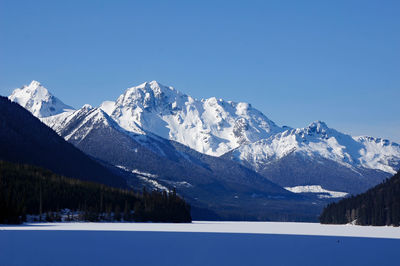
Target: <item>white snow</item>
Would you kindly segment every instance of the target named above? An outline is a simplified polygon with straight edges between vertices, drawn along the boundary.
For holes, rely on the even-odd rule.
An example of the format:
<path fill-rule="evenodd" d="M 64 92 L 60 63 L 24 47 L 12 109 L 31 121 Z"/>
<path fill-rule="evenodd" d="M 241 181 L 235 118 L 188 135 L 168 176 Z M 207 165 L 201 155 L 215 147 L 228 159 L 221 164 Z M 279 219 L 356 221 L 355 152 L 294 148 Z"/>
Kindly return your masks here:
<path fill-rule="evenodd" d="M 51 231 L 55 230 L 70 231 L 137 231 L 160 232 L 186 232 L 209 233 L 230 233 L 253 234 L 274 234 L 297 235 L 322 236 L 337 236 L 356 237 L 385 238 L 400 239 L 400 228 L 388 226 L 377 227 L 373 226 L 341 225 L 326 225 L 315 223 L 274 222 L 225 222 L 203 221 L 193 221 L 195 222 L 182 224 L 172 223 L 32 223 L 20 226 L 0 226 L 0 231 L 19 230 L 40 230 Z"/>
<path fill-rule="evenodd" d="M 157 175 L 149 173 L 143 172 L 144 171 L 140 171 L 137 169 L 133 169 L 131 172 L 135 174 L 151 178 L 157 178 Z"/>
<path fill-rule="evenodd" d="M 194 186 L 188 182 L 184 181 L 173 181 L 162 179 L 162 181 L 166 183 L 175 187 L 184 187 L 189 188 Z"/>
<path fill-rule="evenodd" d="M 272 161 L 280 159 L 292 153 L 302 154 L 309 158 L 316 158 L 320 157 L 337 162 L 348 168 L 361 167 L 372 169 L 377 169 L 394 175 L 400 167 L 400 145 L 387 140 L 377 139 L 370 137 L 354 137 L 337 131 L 328 127 L 324 122 L 317 121 L 304 128 L 289 129 L 265 139 L 260 140 L 249 144 L 245 144 L 234 150 L 232 155 L 239 160 L 247 162 L 256 170 Z"/>
<path fill-rule="evenodd" d="M 115 166 L 128 172 L 130 172 L 136 174 L 138 178 L 147 183 L 151 186 L 153 187 L 153 189 L 169 192 L 171 191 L 168 188 L 161 184 L 156 180 L 153 180 L 159 177 L 157 175 L 141 171 L 137 169 L 135 169 L 131 170 L 125 167 L 120 165 L 117 165 Z M 174 183 L 176 182 L 172 182 L 170 183 Z M 165 180 L 160 180 L 163 181 Z"/>
<path fill-rule="evenodd" d="M 324 193 L 320 195 L 317 196 L 320 198 L 339 198 L 344 197 L 348 195 L 348 193 L 344 192 L 333 191 L 324 189 L 319 185 L 308 185 L 304 186 L 286 187 L 284 187 L 285 189 L 294 193 L 318 193 L 316 194 Z"/>
<path fill-rule="evenodd" d="M 80 120 L 79 124 L 75 125 L 73 130 L 72 130 L 64 137 L 67 141 L 71 139 L 77 140 L 81 140 L 85 138 L 91 131 L 95 126 L 102 124 L 106 126 L 111 126 L 111 124 L 117 124 L 113 120 L 106 115 L 104 111 L 99 108 L 94 108 L 86 103 L 82 108 L 74 111 L 70 111 L 62 113 L 52 116 L 40 118 L 40 120 L 59 134 L 71 123 L 76 119 Z M 117 126 L 113 128 L 120 128 Z"/>
<path fill-rule="evenodd" d="M 399 145 L 388 140 L 383 139 L 364 136 L 354 137 L 352 138 L 363 145 L 359 152 L 361 156 L 359 160 L 360 164 L 367 168 L 374 169 L 378 169 L 388 173 L 395 174 L 400 167 L 399 159 L 400 157 L 400 145 Z M 393 167 L 394 164 L 397 167 Z"/>
<path fill-rule="evenodd" d="M 243 222 L 195 222 L 191 224 L 160 224 L 148 223 L 120 224 L 116 223 L 110 224 L 76 223 L 66 224 L 30 224 L 19 226 L 0 226 L 0 265 L 67 265 L 97 265 L 136 265 L 157 266 L 162 265 L 172 266 L 181 265 L 206 266 L 281 265 L 317 266 L 358 265 L 368 266 L 385 265 L 397 265 L 400 229 L 391 227 L 365 227 L 346 225 L 339 226 L 330 225 L 287 223 Z"/>
<path fill-rule="evenodd" d="M 74 113 L 77 111 L 67 111 L 56 115 L 45 117 L 39 118 L 42 122 L 59 134 L 71 120 L 74 116 Z"/>
<path fill-rule="evenodd" d="M 115 102 L 111 101 L 105 101 L 98 107 L 101 109 L 106 113 L 109 115 L 111 115 L 113 109 L 115 104 Z"/>
<path fill-rule="evenodd" d="M 169 189 L 161 184 L 155 180 L 147 177 L 146 176 L 138 175 L 138 178 L 152 186 L 153 188 L 157 190 L 169 192 Z"/>
<path fill-rule="evenodd" d="M 50 94 L 46 88 L 42 86 L 39 82 L 34 80 L 28 86 L 24 86 L 19 89 L 15 89 L 12 93 L 8 98 L 12 101 L 17 103 L 31 112 L 35 116 L 40 118 L 59 114 L 63 112 L 75 109 L 65 104 L 57 98 Z"/>
<path fill-rule="evenodd" d="M 173 186 L 176 187 L 193 187 L 191 186 L 193 185 L 188 182 L 184 181 L 172 181 L 163 179 L 159 179 L 157 175 L 141 171 L 137 169 L 135 169 L 131 170 L 126 167 L 120 165 L 116 165 L 116 168 L 117 167 L 124 170 L 128 172 L 131 172 L 135 174 L 143 181 L 153 186 L 153 188 L 160 190 L 165 190 L 163 191 L 169 192 L 170 190 L 155 180 L 153 179 L 158 179 L 158 180 Z"/>
<path fill-rule="evenodd" d="M 115 119 L 121 127 L 129 131 L 137 132 L 137 127 L 168 139 L 174 140 L 190 147 L 200 152 L 216 156 L 221 155 L 243 143 L 249 143 L 269 136 L 282 130 L 260 112 L 246 103 L 236 103 L 213 98 L 202 100 L 197 100 L 178 91 L 173 88 L 162 85 L 155 81 L 151 81 L 128 89 L 116 100 L 115 104 L 103 103 L 101 107 Z"/>

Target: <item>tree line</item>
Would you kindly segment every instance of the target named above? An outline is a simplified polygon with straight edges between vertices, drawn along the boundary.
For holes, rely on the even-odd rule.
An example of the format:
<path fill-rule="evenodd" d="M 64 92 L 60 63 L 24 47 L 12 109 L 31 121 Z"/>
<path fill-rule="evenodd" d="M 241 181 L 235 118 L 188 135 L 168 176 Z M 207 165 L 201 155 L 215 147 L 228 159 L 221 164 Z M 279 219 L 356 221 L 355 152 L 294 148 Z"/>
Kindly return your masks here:
<path fill-rule="evenodd" d="M 12 224 L 25 222 L 28 215 L 33 215 L 44 221 L 60 221 L 63 214 L 67 219 L 83 221 L 116 221 L 191 222 L 190 207 L 184 200 L 177 195 L 175 190 L 171 193 L 155 191 L 145 191 L 139 192 L 126 189 L 113 188 L 102 184 L 69 178 L 55 174 L 49 170 L 34 166 L 0 161 L 0 224 Z M 70 210 L 66 215 L 65 209 Z"/>
<path fill-rule="evenodd" d="M 356 224 L 363 225 L 371 225 L 380 226 L 389 225 L 400 226 L 400 171 L 397 174 L 364 193 L 344 199 L 336 203 L 332 203 L 326 206 L 320 217 L 320 222 L 327 224 L 343 224 L 355 222 Z"/>

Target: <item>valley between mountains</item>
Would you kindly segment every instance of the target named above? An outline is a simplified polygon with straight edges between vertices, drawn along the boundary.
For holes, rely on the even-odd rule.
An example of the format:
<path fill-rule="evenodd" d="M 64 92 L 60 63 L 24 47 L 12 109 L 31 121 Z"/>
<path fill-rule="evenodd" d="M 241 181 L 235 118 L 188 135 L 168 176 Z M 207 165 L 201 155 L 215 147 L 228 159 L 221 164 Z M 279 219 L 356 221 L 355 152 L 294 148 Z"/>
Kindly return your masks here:
<path fill-rule="evenodd" d="M 328 127 L 323 121 L 315 121 L 302 128 L 281 127 L 248 103 L 239 103 L 213 98 L 197 100 L 173 88 L 154 81 L 126 89 L 115 101 L 106 101 L 96 108 L 86 104 L 78 110 L 63 102 L 37 81 L 32 81 L 29 85 L 16 89 L 8 98 L 22 106 L 71 144 L 94 159 L 116 176 L 136 190 L 144 188 L 170 191 L 174 188 L 192 207 L 192 219 L 223 220 L 269 220 L 292 221 L 316 221 L 323 207 L 328 203 L 349 195 L 363 192 L 396 173 L 400 168 L 400 145 L 388 140 L 366 136 L 351 136 Z"/>

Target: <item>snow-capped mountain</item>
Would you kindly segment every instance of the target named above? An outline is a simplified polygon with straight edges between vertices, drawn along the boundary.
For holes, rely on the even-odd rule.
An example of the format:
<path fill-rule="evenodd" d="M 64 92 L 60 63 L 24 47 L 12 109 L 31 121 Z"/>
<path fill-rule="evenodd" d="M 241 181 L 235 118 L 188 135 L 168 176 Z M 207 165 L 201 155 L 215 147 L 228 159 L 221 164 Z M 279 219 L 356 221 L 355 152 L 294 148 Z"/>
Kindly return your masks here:
<path fill-rule="evenodd" d="M 289 129 L 268 138 L 252 143 L 243 145 L 223 156 L 239 162 L 248 167 L 253 169 L 279 184 L 283 186 L 314 185 L 322 185 L 326 188 L 336 189 L 353 192 L 361 191 L 376 183 L 396 172 L 400 167 L 400 145 L 389 141 L 370 137 L 353 137 L 330 128 L 323 122 L 317 121 L 304 128 Z"/>
<path fill-rule="evenodd" d="M 253 172 L 235 163 L 211 156 L 209 156 L 196 152 L 189 148 L 181 144 L 160 137 L 149 132 L 145 134 L 139 134 L 128 131 L 122 128 L 100 108 L 96 108 L 86 105 L 80 109 L 41 119 L 44 123 L 58 125 L 53 127 L 58 134 L 71 143 L 93 157 L 99 158 L 123 169 L 133 169 L 135 173 L 147 173 L 149 177 L 163 176 L 171 181 L 189 181 L 188 184 L 196 184 L 208 182 L 206 177 L 212 176 L 212 179 L 224 179 L 237 182 L 248 182 L 248 179 L 254 179 L 254 176 L 259 178 L 260 184 L 257 180 L 253 180 L 253 184 L 259 183 L 259 187 L 262 187 L 261 183 L 265 183 L 265 179 Z M 223 164 L 229 165 L 229 168 L 234 169 L 238 173 L 229 173 L 229 175 L 222 173 Z M 272 183 L 267 180 L 266 184 L 270 185 Z M 219 172 L 217 177 L 214 172 Z M 273 187 L 279 190 L 279 186 Z M 217 164 L 219 169 L 215 169 Z M 241 175 L 242 170 L 245 174 Z M 225 170 L 229 172 L 232 170 Z"/>
<path fill-rule="evenodd" d="M 115 101 L 105 101 L 98 109 L 87 106 L 75 111 L 50 94 L 46 89 L 34 80 L 30 85 L 14 91 L 9 98 L 23 106 L 65 138 L 76 145 L 85 144 L 86 151 L 95 149 L 94 145 L 101 145 L 99 141 L 84 142 L 91 131 L 103 124 L 132 139 L 156 153 L 164 154 L 157 143 L 157 138 L 179 142 L 201 153 L 230 159 L 254 170 L 269 180 L 286 187 L 320 185 L 324 189 L 354 193 L 364 190 L 396 172 L 400 167 L 400 148 L 398 144 L 385 140 L 368 137 L 353 137 L 330 128 L 325 123 L 317 121 L 304 128 L 279 127 L 260 112 L 247 103 L 237 103 L 214 98 L 197 100 L 170 87 L 162 85 L 155 81 L 147 82 L 135 87 L 129 88 Z M 147 169 L 138 169 L 145 172 Z"/>
<path fill-rule="evenodd" d="M 174 89 L 160 84 L 153 80 L 128 89 L 114 102 L 106 101 L 100 107 L 112 117 L 123 128 L 132 132 L 148 131 L 170 140 L 174 140 L 200 152 L 210 155 L 219 156 L 241 145 L 263 139 L 282 131 L 282 129 L 260 112 L 247 103 L 239 103 L 213 98 L 197 100 Z"/>
<path fill-rule="evenodd" d="M 12 94 L 8 97 L 11 101 L 16 102 L 26 109 L 30 111 L 33 115 L 40 118 L 55 115 L 70 110 L 75 109 L 65 104 L 60 100 L 49 93 L 47 89 L 41 85 L 38 81 L 32 81 L 28 86 L 24 86 L 21 88 L 14 90 Z"/>
<path fill-rule="evenodd" d="M 252 205 L 262 213 L 256 215 L 266 215 L 265 202 L 273 200 L 267 207 L 280 204 L 275 198 L 283 200 L 300 200 L 280 211 L 285 212 L 293 209 L 295 204 L 307 204 L 302 197 L 289 192 L 253 171 L 232 161 L 199 153 L 179 143 L 162 138 L 150 132 L 133 133 L 122 128 L 101 109 L 85 105 L 81 109 L 40 119 L 45 123 L 52 127 L 56 132 L 82 151 L 91 156 L 119 168 L 130 184 L 135 188 L 145 186 L 151 189 L 169 190 L 173 187 L 190 202 L 196 208 L 207 206 L 219 215 L 223 215 L 220 211 L 233 206 L 237 209 L 241 209 L 240 214 L 250 215 L 245 211 L 248 207 L 248 202 L 255 197 Z M 238 210 L 232 214 L 238 215 Z"/>
<path fill-rule="evenodd" d="M 304 128 L 290 129 L 263 140 L 248 144 L 242 145 L 231 153 L 238 161 L 247 161 L 253 168 L 257 170 L 265 164 L 274 160 L 278 160 L 292 153 L 300 153 L 310 158 L 319 156 L 339 163 L 346 167 L 362 167 L 370 169 L 375 169 L 394 174 L 400 168 L 400 145 L 386 140 L 369 137 L 354 137 L 339 132 L 328 127 L 324 122 L 317 121 Z"/>

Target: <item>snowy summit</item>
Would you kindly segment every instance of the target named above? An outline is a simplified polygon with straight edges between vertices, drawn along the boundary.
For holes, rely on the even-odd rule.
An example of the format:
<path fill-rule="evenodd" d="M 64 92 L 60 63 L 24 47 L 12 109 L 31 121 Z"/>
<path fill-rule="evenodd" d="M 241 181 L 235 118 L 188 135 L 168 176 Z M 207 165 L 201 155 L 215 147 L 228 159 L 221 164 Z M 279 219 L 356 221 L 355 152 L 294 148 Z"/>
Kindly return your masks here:
<path fill-rule="evenodd" d="M 8 98 L 12 101 L 17 103 L 28 110 L 34 115 L 39 118 L 46 117 L 58 114 L 67 111 L 75 109 L 65 104 L 60 100 L 54 96 L 44 87 L 37 81 L 33 80 L 28 86 L 24 86 L 21 88 L 15 89 L 12 93 Z"/>
<path fill-rule="evenodd" d="M 244 145 L 233 151 L 233 155 L 238 160 L 245 161 L 251 165 L 256 169 L 269 162 L 281 159 L 289 155 L 295 154 L 310 158 L 322 158 L 334 161 L 348 168 L 357 167 L 361 167 L 371 169 L 376 169 L 393 174 L 399 169 L 400 153 L 400 146 L 390 141 L 371 137 L 353 137 L 330 128 L 323 121 L 316 121 L 304 128 L 290 129 L 263 140 Z"/>
<path fill-rule="evenodd" d="M 118 122 L 121 127 L 129 131 L 137 132 L 139 127 L 144 130 L 154 133 L 162 137 L 179 142 L 202 153 L 210 155 L 219 156 L 245 143 L 250 143 L 265 138 L 282 131 L 282 129 L 260 112 L 247 103 L 226 101 L 214 97 L 200 100 L 195 99 L 176 90 L 172 87 L 165 86 L 153 80 L 128 89 L 114 102 L 105 102 L 101 105 L 102 109 Z"/>

